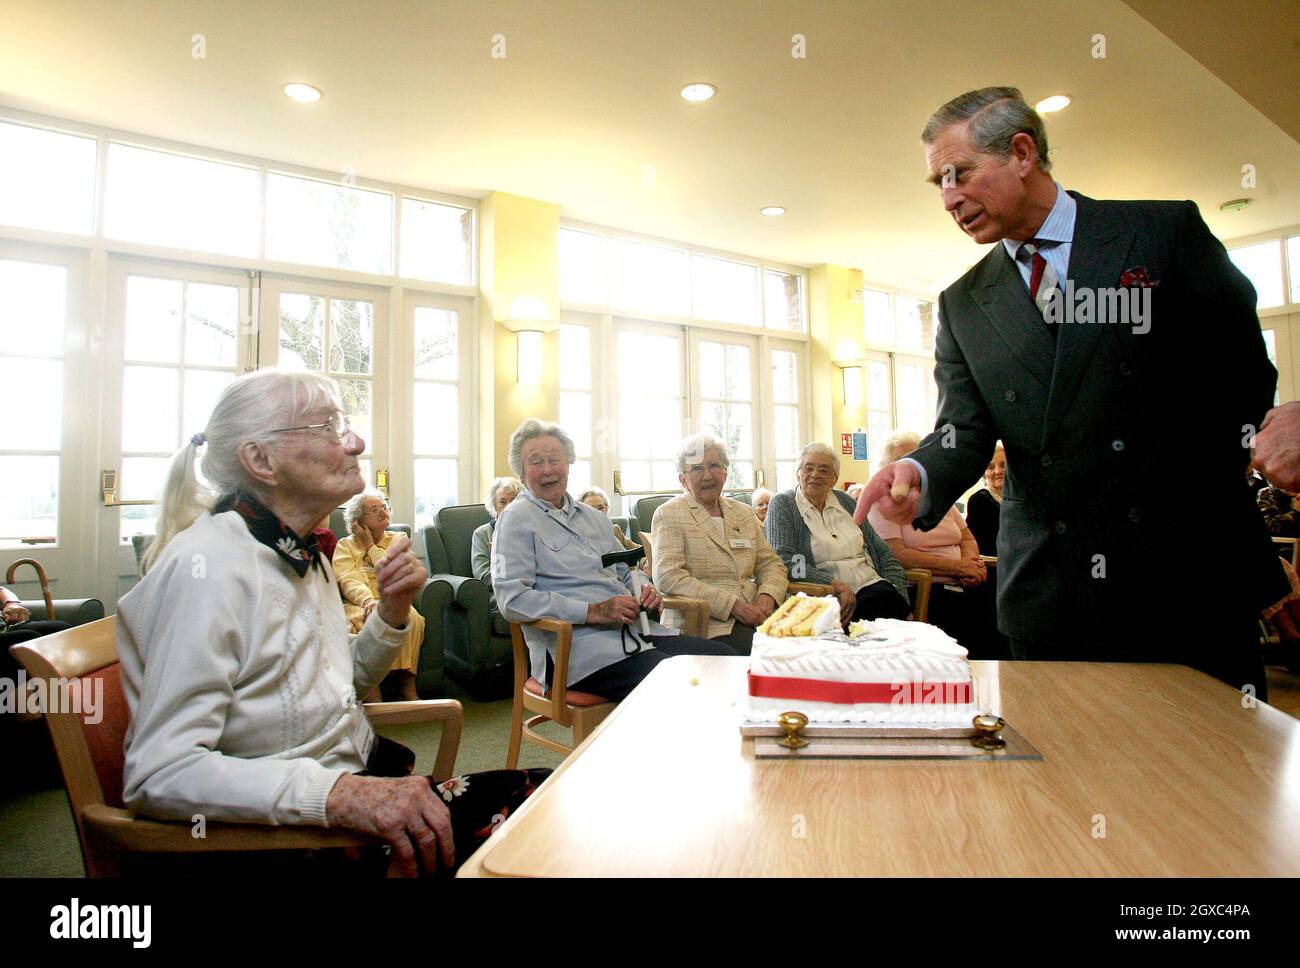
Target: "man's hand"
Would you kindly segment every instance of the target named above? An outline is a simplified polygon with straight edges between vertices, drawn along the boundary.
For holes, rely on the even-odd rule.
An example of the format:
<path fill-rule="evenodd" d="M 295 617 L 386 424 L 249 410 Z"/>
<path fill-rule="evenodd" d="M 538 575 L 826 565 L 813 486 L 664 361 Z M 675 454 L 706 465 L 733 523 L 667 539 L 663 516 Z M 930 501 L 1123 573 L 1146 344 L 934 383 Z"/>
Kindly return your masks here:
<path fill-rule="evenodd" d="M 447 806 L 433 792 L 427 779 L 419 776 L 391 779 L 344 774 L 332 788 L 325 805 L 328 825 L 382 837 L 392 848 L 392 865 L 402 876 L 417 877 L 421 870 L 431 874 L 437 870 L 439 863 L 449 868 L 455 864 L 454 840 Z"/>
<path fill-rule="evenodd" d="M 631 624 L 637 617 L 641 609 L 637 599 L 629 595 L 622 595 L 597 603 L 589 604 L 587 614 L 587 625 Z"/>
<path fill-rule="evenodd" d="M 860 495 L 853 520 L 859 525 L 866 521 L 869 510 L 877 504 L 886 519 L 898 524 L 912 524 L 920 498 L 920 473 L 913 464 L 903 461 L 898 461 L 884 467 L 873 476 Z"/>
<path fill-rule="evenodd" d="M 856 607 L 856 595 L 850 586 L 845 582 L 837 580 L 831 584 L 833 594 L 840 600 L 840 611 L 841 625 L 847 625 L 851 620 Z"/>
<path fill-rule="evenodd" d="M 1269 410 L 1253 443 L 1253 464 L 1271 484 L 1288 491 L 1300 491 L 1300 401 L 1295 401 Z"/>
<path fill-rule="evenodd" d="M 427 570 L 410 550 L 410 539 L 404 534 L 398 534 L 393 540 L 387 552 L 376 568 L 376 580 L 380 600 L 378 610 L 381 619 L 390 627 L 402 627 L 408 621 L 410 609 L 416 596 L 423 588 L 428 576 Z"/>

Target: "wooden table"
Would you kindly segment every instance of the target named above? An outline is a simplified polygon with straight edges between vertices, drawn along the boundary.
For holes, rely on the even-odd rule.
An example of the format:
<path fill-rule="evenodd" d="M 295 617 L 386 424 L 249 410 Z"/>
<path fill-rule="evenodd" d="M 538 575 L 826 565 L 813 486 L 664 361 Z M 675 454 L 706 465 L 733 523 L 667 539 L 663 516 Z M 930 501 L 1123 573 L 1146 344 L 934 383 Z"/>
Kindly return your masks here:
<path fill-rule="evenodd" d="M 723 657 L 680 657 L 665 661 L 461 869 L 460 876 L 1021 876 L 1299 875 L 1300 871 L 1300 721 L 1266 705 L 1243 709 L 1241 693 L 1205 675 L 1176 665 L 1022 662 L 972 662 L 994 705 L 1043 755 L 1042 761 L 757 760 L 737 729 L 748 659 Z"/>

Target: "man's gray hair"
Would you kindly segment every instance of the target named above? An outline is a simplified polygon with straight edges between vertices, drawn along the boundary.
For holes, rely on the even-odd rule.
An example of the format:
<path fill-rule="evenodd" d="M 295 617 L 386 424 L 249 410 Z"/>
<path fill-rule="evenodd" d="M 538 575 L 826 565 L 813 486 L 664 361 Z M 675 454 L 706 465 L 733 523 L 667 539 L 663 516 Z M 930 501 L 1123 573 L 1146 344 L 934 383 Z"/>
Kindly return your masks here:
<path fill-rule="evenodd" d="M 495 505 L 498 496 L 503 489 L 513 489 L 517 495 L 524 490 L 521 480 L 513 476 L 501 476 L 494 479 L 491 484 L 484 505 L 491 517 L 495 518 L 497 514 Z"/>
<path fill-rule="evenodd" d="M 840 460 L 834 449 L 825 443 L 816 441 L 808 444 L 800 451 L 796 467 L 801 469 L 807 456 L 814 454 L 828 458 L 833 465 L 837 480 L 840 472 Z"/>
<path fill-rule="evenodd" d="M 730 459 L 726 444 L 715 436 L 706 432 L 701 432 L 686 437 L 680 443 L 675 456 L 677 470 L 679 474 L 684 474 L 689 463 L 702 463 L 704 453 L 710 449 L 716 450 L 723 464 L 729 466 Z"/>
<path fill-rule="evenodd" d="M 518 478 L 523 479 L 523 450 L 528 441 L 545 436 L 551 437 L 561 443 L 567 463 L 571 465 L 576 462 L 576 448 L 571 438 L 557 423 L 545 422 L 535 418 L 528 418 L 514 431 L 510 439 L 508 453 L 509 466 Z"/>
<path fill-rule="evenodd" d="M 888 436 L 882 445 L 880 453 L 880 466 L 884 466 L 894 462 L 899 458 L 894 458 L 894 453 L 904 445 L 908 445 L 908 453 L 915 450 L 921 442 L 921 435 L 913 431 L 899 429 L 895 429 Z"/>
<path fill-rule="evenodd" d="M 1019 89 L 1012 87 L 990 87 L 964 93 L 943 105 L 929 118 L 921 137 L 925 145 L 933 144 L 943 130 L 953 125 L 969 121 L 969 141 L 976 150 L 1005 158 L 1011 151 L 1011 142 L 1016 134 L 1025 133 L 1032 137 L 1036 145 L 1038 168 L 1045 173 L 1051 170 L 1047 135 L 1040 115 L 1024 101 Z"/>
<path fill-rule="evenodd" d="M 346 530 L 350 533 L 354 525 L 364 517 L 364 504 L 367 499 L 377 498 L 386 503 L 384 495 L 376 490 L 367 488 L 367 489 L 349 499 L 345 506 L 344 513 Z"/>

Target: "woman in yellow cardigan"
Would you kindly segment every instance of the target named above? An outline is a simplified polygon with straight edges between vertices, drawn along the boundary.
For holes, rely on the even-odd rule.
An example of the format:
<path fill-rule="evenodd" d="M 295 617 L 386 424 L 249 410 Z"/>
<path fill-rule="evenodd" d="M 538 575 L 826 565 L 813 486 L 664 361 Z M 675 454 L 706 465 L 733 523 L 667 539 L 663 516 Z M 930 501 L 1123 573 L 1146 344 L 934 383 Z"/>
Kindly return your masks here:
<path fill-rule="evenodd" d="M 351 534 L 338 542 L 332 559 L 335 572 L 344 600 L 344 608 L 352 633 L 357 633 L 379 603 L 375 570 L 397 533 L 386 530 L 390 520 L 389 510 L 383 496 L 364 491 L 350 499 L 345 509 L 345 519 Z M 400 700 L 418 700 L 415 684 L 425 625 L 423 616 L 412 606 L 410 610 L 407 637 L 386 679 L 397 686 Z"/>

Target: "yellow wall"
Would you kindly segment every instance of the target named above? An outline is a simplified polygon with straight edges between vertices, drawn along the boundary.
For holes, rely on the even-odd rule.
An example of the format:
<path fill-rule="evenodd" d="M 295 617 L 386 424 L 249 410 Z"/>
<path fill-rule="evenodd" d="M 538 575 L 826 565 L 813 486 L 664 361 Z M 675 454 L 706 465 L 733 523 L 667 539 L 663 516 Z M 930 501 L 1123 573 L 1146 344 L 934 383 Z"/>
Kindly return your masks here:
<path fill-rule="evenodd" d="M 866 426 L 865 381 L 862 401 L 854 408 L 845 407 L 842 373 L 833 361 L 862 360 L 866 354 L 862 317 L 862 305 L 853 299 L 854 290 L 863 287 L 861 270 L 831 265 L 821 265 L 809 271 L 810 359 L 811 373 L 812 439 L 826 442 L 840 455 L 840 435 Z M 866 481 L 869 464 L 841 454 L 840 480 Z"/>
<path fill-rule="evenodd" d="M 510 434 L 528 416 L 554 421 L 558 416 L 558 333 L 549 331 L 543 339 L 542 381 L 534 387 L 517 384 L 517 339 L 502 322 L 519 317 L 550 321 L 542 324 L 553 329 L 559 318 L 558 244 L 559 206 L 496 191 L 481 204 L 479 355 L 481 388 L 477 423 L 482 454 L 491 456 L 481 462 L 480 490 L 484 492 L 493 477 L 510 473 L 507 457 Z"/>

